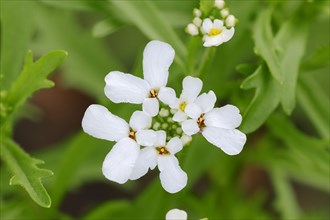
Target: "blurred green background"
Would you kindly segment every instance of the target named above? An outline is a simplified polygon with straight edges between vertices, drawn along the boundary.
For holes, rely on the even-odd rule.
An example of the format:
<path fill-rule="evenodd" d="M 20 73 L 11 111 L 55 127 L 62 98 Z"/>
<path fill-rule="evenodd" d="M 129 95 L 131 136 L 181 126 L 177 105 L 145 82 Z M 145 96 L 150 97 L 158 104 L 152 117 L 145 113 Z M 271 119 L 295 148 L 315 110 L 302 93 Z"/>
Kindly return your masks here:
<path fill-rule="evenodd" d="M 213 58 L 207 66 L 202 69 L 203 91 L 214 90 L 218 99 L 217 106 L 233 104 L 239 107 L 243 115 L 242 131 L 248 134 L 248 140 L 242 152 L 236 156 L 229 156 L 199 137 L 194 137 L 193 142 L 178 154 L 181 167 L 188 173 L 188 186 L 175 195 L 164 192 L 160 184 L 157 170 L 150 172 L 141 179 L 121 185 L 109 181 L 102 175 L 101 168 L 103 160 L 113 144 L 93 138 L 82 132 L 80 123 L 85 110 L 90 104 L 97 103 L 104 105 L 113 113 L 128 120 L 132 112 L 141 108 L 136 105 L 110 103 L 103 93 L 105 75 L 111 71 L 116 70 L 142 76 L 142 53 L 145 46 L 150 40 L 157 39 L 171 44 L 176 52 L 176 59 L 170 69 L 169 85 L 180 95 L 182 78 L 186 75 L 200 75 L 198 64 L 206 49 L 200 46 L 192 58 L 192 46 L 202 42 L 200 38 L 192 38 L 184 32 L 184 28 L 193 19 L 192 10 L 199 5 L 199 1 L 118 1 L 79 1 L 61 0 L 15 1 L 1 0 L 1 92 L 7 91 L 19 75 L 23 67 L 23 60 L 28 50 L 32 50 L 36 59 L 52 50 L 63 50 L 69 53 L 63 64 L 49 77 L 56 85 L 50 89 L 38 91 L 11 119 L 10 134 L 19 145 L 32 156 L 46 162 L 40 167 L 54 171 L 54 176 L 41 179 L 52 200 L 51 208 L 43 208 L 37 205 L 20 186 L 8 186 L 11 175 L 4 158 L 1 162 L 1 194 L 0 219 L 164 219 L 167 211 L 173 208 L 186 209 L 189 219 L 199 219 L 205 217 L 212 219 L 329 219 L 330 170 L 329 165 L 329 35 L 329 1 L 227 1 L 230 11 L 239 19 L 233 39 L 217 48 Z M 274 79 L 274 70 L 271 66 L 273 57 L 280 57 L 278 64 L 283 72 L 284 82 L 280 83 Z"/>

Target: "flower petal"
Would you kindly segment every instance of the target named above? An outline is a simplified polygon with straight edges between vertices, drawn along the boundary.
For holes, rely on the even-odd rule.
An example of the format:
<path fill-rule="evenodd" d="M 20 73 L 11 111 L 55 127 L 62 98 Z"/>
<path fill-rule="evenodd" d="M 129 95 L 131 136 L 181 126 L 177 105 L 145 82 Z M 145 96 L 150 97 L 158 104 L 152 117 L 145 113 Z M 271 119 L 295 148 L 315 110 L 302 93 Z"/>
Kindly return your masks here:
<path fill-rule="evenodd" d="M 176 103 L 176 94 L 174 89 L 167 87 L 163 87 L 159 89 L 158 96 L 159 100 L 168 105 L 171 107 Z"/>
<path fill-rule="evenodd" d="M 143 69 L 144 79 L 149 82 L 153 89 L 158 89 L 165 86 L 167 84 L 168 76 L 168 70 L 173 61 L 175 54 L 174 50 L 169 44 L 159 41 L 154 40 L 148 43 L 144 50 L 143 57 Z"/>
<path fill-rule="evenodd" d="M 140 153 L 136 161 L 136 163 L 132 171 L 131 175 L 129 179 L 134 180 L 138 179 L 143 176 L 148 172 L 149 168 L 154 169 L 157 164 L 157 157 L 158 155 L 154 147 L 147 147 L 140 150 Z"/>
<path fill-rule="evenodd" d="M 166 144 L 166 132 L 162 130 L 158 130 L 160 131 L 156 131 L 157 135 L 157 139 L 155 144 L 153 145 L 157 147 L 161 146 L 165 146 Z"/>
<path fill-rule="evenodd" d="M 215 19 L 213 23 L 214 23 L 214 26 L 213 27 L 218 29 L 222 29 L 223 27 L 223 21 L 218 19 Z"/>
<path fill-rule="evenodd" d="M 135 131 L 140 131 L 138 130 L 150 128 L 152 120 L 150 116 L 146 115 L 143 111 L 135 111 L 132 115 L 129 122 L 130 127 Z"/>
<path fill-rule="evenodd" d="M 186 113 L 185 113 L 180 110 L 178 110 L 174 115 L 172 119 L 174 120 L 172 121 L 181 122 L 187 119 L 187 117 Z"/>
<path fill-rule="evenodd" d="M 191 135 L 195 134 L 200 131 L 200 129 L 196 121 L 197 120 L 191 119 L 187 120 L 182 122 L 182 128 L 183 132 L 187 135 Z"/>
<path fill-rule="evenodd" d="M 94 137 L 111 141 L 117 141 L 125 137 L 128 137 L 129 133 L 129 127 L 125 120 L 115 115 L 108 111 L 108 109 L 100 105 L 93 104 L 88 107 L 86 111 L 82 120 L 82 127 L 85 132 Z"/>
<path fill-rule="evenodd" d="M 102 170 L 105 177 L 110 180 L 121 184 L 125 183 L 129 178 L 134 167 L 140 151 L 140 147 L 136 142 L 129 138 L 124 138 L 115 144 L 112 149 L 107 155 L 103 163 Z"/>
<path fill-rule="evenodd" d="M 146 98 L 143 102 L 143 112 L 144 112 L 148 115 L 152 117 L 156 116 L 158 114 L 159 110 L 159 103 L 157 99 L 155 98 Z"/>
<path fill-rule="evenodd" d="M 182 170 L 176 157 L 171 155 L 169 156 L 158 156 L 158 167 L 160 171 L 160 178 L 161 184 L 166 191 L 170 193 L 175 193 L 179 191 L 184 188 L 187 184 L 187 174 Z"/>
<path fill-rule="evenodd" d="M 212 127 L 205 127 L 203 131 L 202 135 L 212 144 L 222 149 L 226 154 L 231 155 L 235 155 L 240 153 L 246 141 L 246 135 L 238 130 L 234 129 L 227 129 Z"/>
<path fill-rule="evenodd" d="M 213 109 L 214 106 L 216 101 L 216 97 L 214 92 L 212 91 L 207 92 L 209 93 L 204 93 L 199 96 L 195 101 L 195 105 L 196 104 L 201 108 L 203 113 L 206 113 Z"/>
<path fill-rule="evenodd" d="M 166 220 L 187 220 L 187 213 L 185 211 L 177 209 L 173 209 L 169 211 L 168 211 L 166 215 Z"/>
<path fill-rule="evenodd" d="M 136 139 L 137 143 L 143 146 L 154 146 L 154 145 L 156 142 L 158 137 L 156 132 L 153 130 L 138 130 L 135 135 L 136 135 Z"/>
<path fill-rule="evenodd" d="M 221 35 L 222 35 L 223 42 L 227 42 L 228 41 L 233 37 L 235 30 L 235 28 L 233 27 L 229 29 L 224 29 Z"/>
<path fill-rule="evenodd" d="M 181 149 L 182 151 L 183 145 L 183 144 L 180 138 L 176 137 L 175 137 L 171 139 L 170 139 L 166 146 L 166 147 L 170 152 L 173 155 L 180 151 Z"/>
<path fill-rule="evenodd" d="M 203 39 L 204 41 L 204 42 L 203 46 L 208 47 L 214 46 L 218 46 L 224 42 L 221 34 L 219 35 L 213 36 L 209 36 L 205 35 Z"/>
<path fill-rule="evenodd" d="M 188 103 L 195 101 L 201 90 L 203 85 L 203 82 L 198 78 L 193 77 L 189 76 L 186 76 L 183 81 L 183 90 L 181 95 L 180 98 L 181 99 L 190 102 Z"/>
<path fill-rule="evenodd" d="M 242 119 L 242 117 L 239 112 L 238 108 L 232 105 L 227 105 L 220 108 L 215 108 L 206 114 L 204 115 L 205 123 L 206 126 L 210 126 L 229 129 L 234 129 L 238 127 L 241 123 Z"/>
<path fill-rule="evenodd" d="M 150 89 L 150 86 L 147 81 L 132 75 L 123 73 L 121 72 L 115 71 L 109 73 L 105 78 L 106 85 L 104 91 L 106 95 L 112 102 L 119 103 L 126 103 L 141 104 L 146 97 L 148 97 Z"/>
<path fill-rule="evenodd" d="M 204 20 L 202 26 L 202 28 L 205 33 L 209 33 L 213 26 L 213 22 L 208 18 L 207 18 L 205 19 Z"/>
<path fill-rule="evenodd" d="M 190 118 L 197 119 L 198 119 L 203 112 L 202 107 L 194 103 L 190 103 L 186 106 L 185 111 L 185 112 Z"/>

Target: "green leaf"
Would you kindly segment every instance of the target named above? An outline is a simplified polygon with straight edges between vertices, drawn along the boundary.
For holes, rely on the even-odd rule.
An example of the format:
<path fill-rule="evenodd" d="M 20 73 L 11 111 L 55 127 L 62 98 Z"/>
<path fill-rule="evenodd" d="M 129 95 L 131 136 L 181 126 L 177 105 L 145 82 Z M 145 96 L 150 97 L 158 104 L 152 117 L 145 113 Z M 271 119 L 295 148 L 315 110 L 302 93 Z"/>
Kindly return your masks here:
<path fill-rule="evenodd" d="M 271 67 L 265 57 L 265 61 L 268 65 L 269 69 L 268 70 L 264 64 L 260 67 L 242 83 L 241 88 L 246 89 L 256 88 L 255 95 L 253 99 L 244 114 L 244 119 L 241 128 L 248 133 L 253 131 L 260 127 L 277 107 L 280 102 L 287 115 L 291 114 L 295 106 L 296 92 L 296 87 L 300 63 L 304 54 L 307 40 L 307 22 L 300 19 L 299 25 L 296 25 L 298 17 L 294 17 L 283 24 L 276 37 L 274 40 L 281 49 L 281 53 L 278 54 L 279 58 L 278 60 L 281 68 L 286 70 L 281 83 L 273 78 L 270 73 Z"/>
<path fill-rule="evenodd" d="M 28 48 L 28 44 L 32 35 L 33 30 L 34 26 L 34 20 L 33 7 L 35 3 L 34 1 L 1 1 L 0 13 L 1 25 L 1 55 L 0 70 L 1 86 L 1 90 L 8 90 L 12 82 L 16 79 L 23 64 L 24 54 Z"/>
<path fill-rule="evenodd" d="M 329 98 L 322 89 L 319 84 L 316 80 L 313 75 L 308 75 L 306 74 L 300 77 L 298 86 L 297 90 L 297 96 L 299 104 L 301 105 L 304 111 L 309 117 L 321 136 L 329 140 L 330 138 L 330 133 L 329 120 L 330 122 Z"/>
<path fill-rule="evenodd" d="M 306 20 L 300 18 L 300 17 L 296 17 L 283 24 L 280 30 L 277 34 L 275 40 L 276 44 L 280 46 L 282 53 L 280 53 L 280 64 L 282 69 L 285 70 L 283 85 L 281 85 L 281 103 L 284 110 L 288 115 L 291 114 L 295 106 L 296 94 L 296 87 L 298 75 L 300 64 L 304 54 L 307 43 L 307 36 L 308 32 Z"/>
<path fill-rule="evenodd" d="M 244 81 L 241 86 L 242 89 L 248 89 L 255 88 L 255 94 L 253 99 L 243 115 L 243 120 L 240 128 L 243 132 L 248 133 L 253 132 L 262 125 L 279 104 L 280 96 L 279 85 L 277 81 L 273 80 L 269 72 L 269 71 L 265 65 L 260 65 L 257 70 Z"/>
<path fill-rule="evenodd" d="M 19 185 L 23 187 L 28 193 L 33 200 L 38 204 L 43 207 L 49 208 L 51 205 L 51 200 L 48 194 L 41 181 L 42 178 L 48 177 L 53 175 L 52 171 L 46 169 L 42 169 L 36 166 L 45 163 L 42 161 L 31 157 L 26 153 L 15 143 L 8 138 L 3 137 L 2 133 L 1 144 L 1 157 L 6 164 L 12 172 L 14 176 L 10 180 L 10 185 Z"/>
<path fill-rule="evenodd" d="M 62 51 L 56 51 L 50 52 L 44 56 L 40 58 L 37 62 L 33 62 L 32 52 L 31 51 L 27 53 L 25 60 L 25 65 L 22 72 L 17 79 L 13 84 L 1 103 L 3 106 L 1 110 L 1 119 L 3 123 L 17 108 L 21 105 L 36 91 L 43 88 L 48 88 L 53 86 L 53 82 L 46 79 L 47 75 L 54 71 L 63 61 L 67 54 L 66 52 Z"/>
<path fill-rule="evenodd" d="M 185 46 L 179 37 L 174 30 L 167 21 L 160 11 L 152 1 L 110 1 L 118 10 L 120 15 L 130 19 L 130 22 L 136 25 L 145 35 L 151 39 L 155 39 L 164 41 L 170 44 L 174 47 L 176 54 L 175 59 L 180 66 L 184 67 L 183 61 L 187 54 Z"/>
<path fill-rule="evenodd" d="M 110 218 L 114 219 L 118 218 L 117 219 L 121 218 L 123 213 L 127 212 L 127 210 L 130 206 L 131 205 L 128 201 L 122 200 L 123 201 L 117 200 L 115 201 L 113 201 L 107 202 L 95 208 L 89 213 L 86 215 L 85 215 L 83 219 L 87 220 L 94 219 L 110 219 Z"/>
<path fill-rule="evenodd" d="M 271 27 L 271 22 L 272 8 L 265 10 L 261 11 L 255 23 L 253 30 L 253 37 L 255 42 L 255 46 L 257 51 L 266 62 L 269 68 L 272 75 L 278 82 L 283 83 L 284 77 L 284 73 L 280 64 L 280 61 L 276 53 L 276 49 L 278 49 L 278 45 L 275 44 L 273 35 Z"/>
<path fill-rule="evenodd" d="M 322 46 L 316 49 L 316 51 L 303 63 L 302 68 L 306 71 L 313 70 L 330 66 L 330 44 L 324 46 Z"/>
<path fill-rule="evenodd" d="M 118 20 L 113 18 L 114 17 L 110 17 L 106 19 L 101 21 L 94 25 L 93 30 L 92 28 L 92 33 L 94 37 L 104 37 L 115 32 L 123 26 L 123 24 L 122 22 Z"/>

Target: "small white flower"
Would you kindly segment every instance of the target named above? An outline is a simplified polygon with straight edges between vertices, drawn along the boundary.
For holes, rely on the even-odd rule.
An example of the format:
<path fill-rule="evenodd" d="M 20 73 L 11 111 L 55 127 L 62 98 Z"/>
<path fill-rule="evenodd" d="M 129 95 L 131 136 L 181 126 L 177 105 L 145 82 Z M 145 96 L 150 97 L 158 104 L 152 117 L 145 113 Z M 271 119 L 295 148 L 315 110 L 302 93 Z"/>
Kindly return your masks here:
<path fill-rule="evenodd" d="M 135 166 L 130 177 L 131 181 L 137 179 L 143 176 L 148 172 L 149 168 L 154 169 L 157 165 L 160 172 L 160 180 L 163 187 L 167 192 L 171 193 L 175 193 L 179 191 L 185 187 L 187 183 L 187 174 L 183 171 L 179 165 L 179 161 L 174 155 L 182 149 L 182 141 L 177 137 L 172 138 L 166 145 L 166 135 L 165 131 L 157 131 L 158 136 L 156 142 L 153 146 L 144 148 L 140 150 L 140 153 Z"/>
<path fill-rule="evenodd" d="M 148 129 L 151 125 L 151 118 L 141 111 L 135 111 L 132 115 L 128 124 L 126 121 L 110 112 L 103 106 L 94 104 L 88 107 L 84 115 L 82 122 L 82 127 L 85 132 L 94 137 L 106 140 L 118 142 L 113 147 L 104 160 L 102 170 L 105 177 L 115 182 L 123 184 L 128 180 L 140 152 L 140 145 L 147 146 L 153 146 L 157 139 L 157 132 Z"/>
<path fill-rule="evenodd" d="M 229 11 L 226 7 L 224 10 L 223 8 L 220 12 L 220 13 L 222 17 L 222 18 L 226 18 L 229 14 Z"/>
<path fill-rule="evenodd" d="M 203 46 L 208 47 L 214 46 L 218 46 L 223 43 L 229 41 L 233 36 L 235 31 L 234 27 L 228 29 L 223 25 L 223 21 L 216 18 L 213 22 L 208 18 L 203 21 L 202 28 L 205 33 L 205 34 L 203 38 L 204 42 Z"/>
<path fill-rule="evenodd" d="M 215 0 L 215 7 L 219 9 L 223 9 L 225 5 L 225 1 L 223 0 Z"/>
<path fill-rule="evenodd" d="M 186 106 L 186 112 L 188 116 L 193 119 L 186 120 L 182 124 L 182 128 L 185 134 L 192 135 L 197 133 L 201 133 L 207 140 L 207 141 L 223 150 L 226 154 L 231 155 L 235 155 L 241 152 L 242 148 L 246 141 L 246 135 L 238 130 L 236 129 L 240 124 L 242 120 L 242 117 L 239 113 L 239 109 L 232 105 L 227 105 L 223 107 L 219 108 L 214 108 L 216 97 L 213 91 L 208 92 L 210 93 L 203 93 L 196 99 L 194 103 L 191 103 Z"/>
<path fill-rule="evenodd" d="M 185 109 L 188 104 L 194 102 L 197 97 L 199 94 L 202 88 L 203 83 L 202 82 L 199 78 L 192 77 L 190 76 L 186 76 L 183 81 L 182 83 L 183 89 L 179 99 L 175 99 L 175 101 L 171 100 L 171 102 L 165 104 L 169 104 L 171 108 L 177 110 L 173 117 L 173 121 L 180 122 L 181 122 L 187 119 L 187 116 L 185 112 Z"/>
<path fill-rule="evenodd" d="M 193 24 L 197 26 L 198 27 L 200 27 L 202 23 L 202 19 L 198 17 L 195 17 L 193 20 Z"/>
<path fill-rule="evenodd" d="M 235 16 L 231 14 L 231 15 L 228 16 L 225 21 L 225 25 L 228 27 L 232 27 L 235 26 L 236 20 Z"/>
<path fill-rule="evenodd" d="M 194 8 L 193 13 L 195 17 L 200 17 L 202 13 L 201 10 L 200 10 L 196 8 Z"/>
<path fill-rule="evenodd" d="M 186 28 L 186 32 L 192 36 L 195 36 L 199 34 L 198 28 L 195 24 L 189 23 L 191 24 L 188 24 Z"/>
<path fill-rule="evenodd" d="M 183 144 L 184 145 L 185 145 L 191 142 L 192 141 L 192 137 L 188 135 L 186 135 L 184 134 L 181 138 L 181 140 Z"/>
<path fill-rule="evenodd" d="M 116 103 L 124 103 L 143 104 L 143 111 L 151 116 L 157 115 L 159 111 L 159 100 L 166 99 L 169 97 L 175 96 L 175 91 L 171 88 L 166 87 L 168 76 L 168 70 L 173 61 L 175 53 L 173 48 L 169 44 L 159 41 L 154 40 L 154 41 L 149 42 L 145 48 L 143 55 L 143 70 L 144 80 L 135 76 L 117 71 L 110 72 L 105 78 L 106 85 L 104 90 L 107 97 L 112 101 Z"/>
<path fill-rule="evenodd" d="M 166 216 L 166 220 L 187 220 L 187 213 L 183 210 L 175 209 L 171 209 L 171 210 L 167 212 Z"/>

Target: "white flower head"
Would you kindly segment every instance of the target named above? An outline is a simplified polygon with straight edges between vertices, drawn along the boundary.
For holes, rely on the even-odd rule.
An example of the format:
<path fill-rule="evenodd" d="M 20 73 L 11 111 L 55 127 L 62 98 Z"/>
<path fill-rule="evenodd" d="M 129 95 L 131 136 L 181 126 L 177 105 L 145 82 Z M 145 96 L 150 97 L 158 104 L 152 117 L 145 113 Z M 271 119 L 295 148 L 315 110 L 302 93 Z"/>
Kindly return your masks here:
<path fill-rule="evenodd" d="M 192 36 L 196 36 L 200 33 L 199 32 L 198 28 L 195 24 L 192 23 L 188 24 L 186 28 L 186 32 Z"/>
<path fill-rule="evenodd" d="M 166 215 L 166 220 L 187 220 L 187 214 L 184 210 L 176 209 L 172 209 L 168 211 Z"/>
<path fill-rule="evenodd" d="M 159 101 L 170 96 L 175 96 L 175 91 L 171 88 L 167 88 L 166 86 L 168 78 L 168 70 L 173 61 L 175 53 L 173 48 L 169 44 L 159 41 L 154 40 L 154 41 L 149 42 L 144 50 L 143 57 L 143 70 L 144 80 L 135 76 L 117 71 L 110 72 L 105 78 L 106 85 L 104 89 L 106 96 L 112 101 L 116 103 L 122 103 L 143 104 L 143 111 L 152 117 L 158 114 L 159 108 Z"/>
<path fill-rule="evenodd" d="M 235 26 L 236 22 L 236 20 L 235 16 L 231 14 L 231 15 L 228 16 L 225 21 L 225 25 L 230 28 Z"/>
<path fill-rule="evenodd" d="M 126 182 L 130 176 L 140 151 L 140 145 L 147 146 L 151 146 L 157 141 L 157 134 L 155 131 L 147 129 L 151 126 L 151 118 L 141 111 L 135 111 L 130 118 L 129 124 L 124 120 L 108 111 L 106 108 L 100 105 L 92 105 L 87 108 L 82 121 L 82 127 L 85 132 L 94 137 L 106 140 L 118 142 L 113 147 L 104 160 L 102 169 L 104 176 L 110 180 L 121 184 Z"/>
<path fill-rule="evenodd" d="M 193 13 L 195 17 L 200 17 L 202 14 L 201 10 L 196 8 L 194 8 Z"/>
<path fill-rule="evenodd" d="M 131 174 L 130 179 L 133 180 L 137 179 L 143 176 L 148 172 L 149 168 L 154 169 L 157 165 L 160 172 L 160 180 L 163 187 L 167 192 L 171 193 L 175 193 L 179 191 L 185 187 L 187 183 L 187 174 L 183 171 L 179 165 L 178 159 L 174 155 L 182 149 L 182 141 L 177 137 L 172 138 L 166 143 L 166 132 L 161 130 L 157 132 L 157 142 L 152 146 L 141 149 L 140 153 L 136 162 L 136 164 Z"/>
<path fill-rule="evenodd" d="M 197 26 L 198 27 L 200 27 L 202 23 L 202 19 L 198 17 L 195 17 L 193 20 L 193 24 Z"/>
<path fill-rule="evenodd" d="M 186 76 L 183 81 L 182 83 L 183 89 L 179 99 L 175 98 L 173 99 L 175 100 L 166 100 L 169 102 L 165 104 L 168 104 L 172 109 L 176 109 L 173 117 L 173 121 L 180 122 L 181 122 L 187 119 L 187 114 L 185 113 L 185 109 L 188 104 L 194 102 L 197 97 L 199 94 L 202 88 L 203 83 L 202 82 L 199 78 L 192 77 L 190 76 Z"/>
<path fill-rule="evenodd" d="M 223 0 L 215 0 L 215 7 L 219 9 L 223 9 L 225 5 L 225 1 Z"/>
<path fill-rule="evenodd" d="M 229 41 L 233 36 L 235 31 L 234 27 L 227 29 L 224 25 L 222 20 L 216 19 L 213 22 L 208 18 L 203 21 L 202 28 L 205 33 L 204 37 L 203 38 L 204 42 L 203 46 L 208 47 L 214 46 L 218 46 L 223 43 Z"/>
<path fill-rule="evenodd" d="M 223 150 L 226 154 L 231 155 L 235 155 L 240 153 L 246 141 L 246 135 L 240 131 L 236 129 L 240 124 L 242 120 L 242 117 L 239 113 L 239 109 L 232 105 L 227 105 L 223 107 L 219 108 L 214 108 L 216 97 L 213 91 L 209 91 L 211 92 L 201 94 L 195 101 L 194 103 L 191 103 L 186 106 L 186 113 L 191 119 L 186 120 L 182 124 L 182 128 L 185 134 L 190 135 L 198 133 L 202 134 L 207 140 L 207 141 Z"/>

